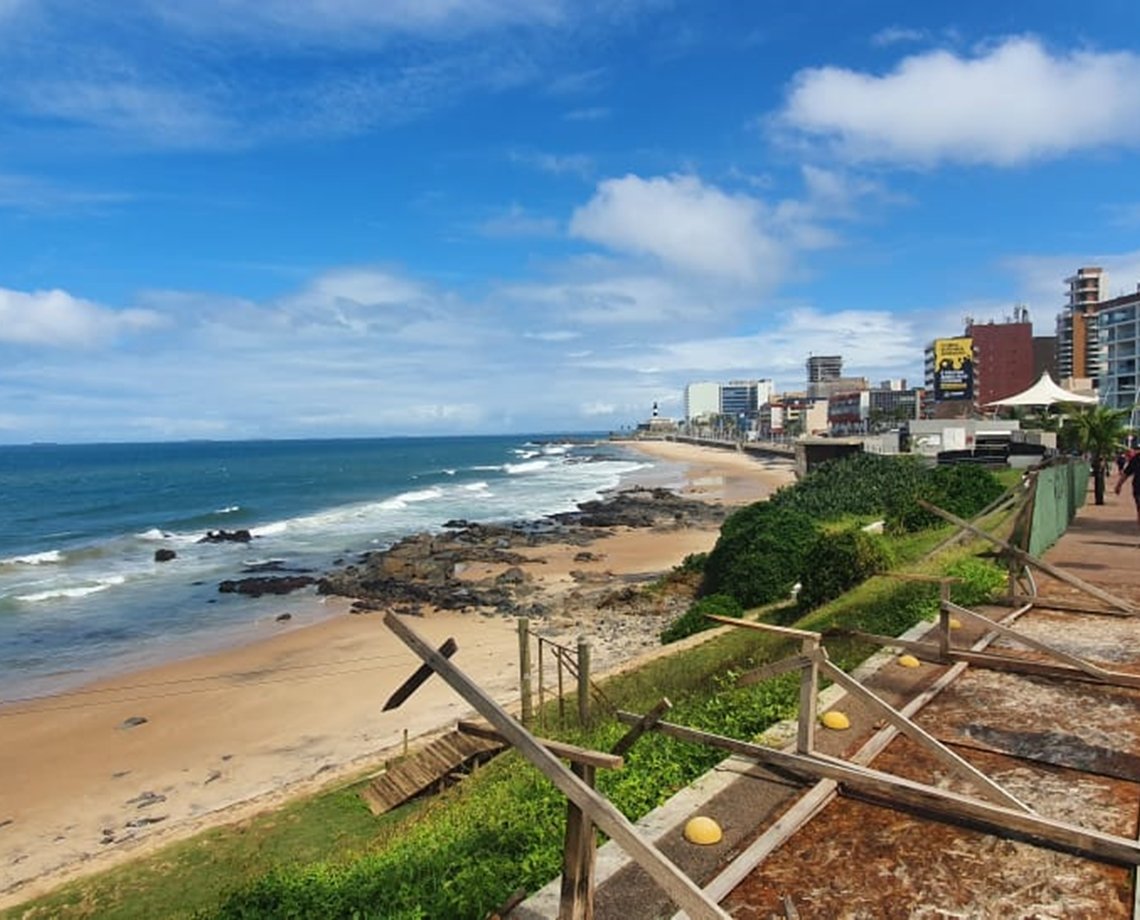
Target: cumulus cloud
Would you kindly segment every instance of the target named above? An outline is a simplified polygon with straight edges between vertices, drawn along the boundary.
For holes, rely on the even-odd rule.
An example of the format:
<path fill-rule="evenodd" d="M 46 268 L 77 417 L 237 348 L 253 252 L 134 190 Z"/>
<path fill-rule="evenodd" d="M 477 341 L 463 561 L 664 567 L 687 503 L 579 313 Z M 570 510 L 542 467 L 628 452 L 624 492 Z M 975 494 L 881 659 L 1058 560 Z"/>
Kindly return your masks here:
<path fill-rule="evenodd" d="M 631 174 L 621 178 L 601 181 L 592 200 L 575 211 L 570 222 L 570 235 L 622 252 L 653 257 L 672 268 L 739 282 L 752 283 L 784 273 L 786 253 L 764 225 L 764 208 L 760 201 L 747 195 L 729 194 L 689 174 L 645 179 Z"/>
<path fill-rule="evenodd" d="M 30 293 L 0 288 L 0 343 L 6 343 L 56 347 L 79 348 L 96 346 L 124 334 L 154 328 L 162 323 L 159 315 L 151 311 L 138 309 L 114 310 L 73 296 L 62 290 L 35 291 Z"/>
<path fill-rule="evenodd" d="M 929 167 L 947 162 L 1007 166 L 1110 146 L 1140 145 L 1140 56 L 1130 52 L 1078 51 L 1053 55 L 1034 38 L 1014 37 L 967 57 L 939 49 L 905 58 L 890 74 L 878 75 L 835 67 L 812 68 L 797 73 L 776 123 L 800 135 L 831 143 L 839 154 L 850 159 Z"/>

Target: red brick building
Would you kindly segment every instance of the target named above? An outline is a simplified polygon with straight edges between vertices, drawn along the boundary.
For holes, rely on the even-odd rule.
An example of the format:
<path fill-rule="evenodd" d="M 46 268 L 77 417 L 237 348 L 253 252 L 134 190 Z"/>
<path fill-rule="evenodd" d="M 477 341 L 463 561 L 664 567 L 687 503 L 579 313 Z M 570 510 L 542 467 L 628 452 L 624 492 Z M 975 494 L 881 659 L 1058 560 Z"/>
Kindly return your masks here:
<path fill-rule="evenodd" d="M 1022 310 L 1015 321 L 1002 323 L 966 324 L 965 335 L 973 341 L 975 403 L 979 407 L 1025 390 L 1036 381 L 1032 327 L 1026 311 Z"/>

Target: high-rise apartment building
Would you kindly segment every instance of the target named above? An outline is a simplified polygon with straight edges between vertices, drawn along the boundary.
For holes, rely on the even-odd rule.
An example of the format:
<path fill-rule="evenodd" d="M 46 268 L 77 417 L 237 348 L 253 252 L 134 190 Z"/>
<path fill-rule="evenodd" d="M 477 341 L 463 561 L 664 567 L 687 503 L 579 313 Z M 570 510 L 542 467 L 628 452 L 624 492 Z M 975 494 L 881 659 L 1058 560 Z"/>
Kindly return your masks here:
<path fill-rule="evenodd" d="M 829 356 L 818 356 L 812 355 L 807 359 L 806 366 L 807 381 L 809 385 L 815 383 L 838 379 L 842 376 L 842 357 L 837 355 Z"/>
<path fill-rule="evenodd" d="M 1131 410 L 1134 415 L 1138 392 L 1137 384 L 1138 374 L 1137 362 L 1140 358 L 1140 285 L 1136 292 L 1100 302 L 1097 313 L 1097 338 L 1100 351 L 1099 393 L 1102 404 L 1114 408 Z"/>
<path fill-rule="evenodd" d="M 1097 378 L 1099 374 L 1099 347 L 1096 323 L 1096 315 L 1107 290 L 1107 278 L 1103 268 L 1095 267 L 1080 267 L 1075 274 L 1065 279 L 1068 290 L 1068 302 L 1057 317 L 1056 333 L 1057 343 L 1057 373 L 1060 378 Z"/>
<path fill-rule="evenodd" d="M 685 387 L 684 400 L 685 421 L 690 422 L 718 414 L 720 410 L 720 383 L 706 381 L 689 384 Z"/>

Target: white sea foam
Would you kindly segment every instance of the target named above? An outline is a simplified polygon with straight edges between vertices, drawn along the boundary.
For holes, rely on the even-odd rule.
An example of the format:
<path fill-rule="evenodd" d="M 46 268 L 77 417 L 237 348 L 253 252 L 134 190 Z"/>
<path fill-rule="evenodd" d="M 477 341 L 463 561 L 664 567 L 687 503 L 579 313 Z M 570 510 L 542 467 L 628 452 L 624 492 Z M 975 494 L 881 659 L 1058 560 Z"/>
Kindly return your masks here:
<path fill-rule="evenodd" d="M 403 510 L 410 504 L 434 500 L 443 497 L 444 491 L 437 487 L 428 489 L 405 492 L 379 503 L 379 507 L 385 510 Z"/>
<path fill-rule="evenodd" d="M 116 575 L 100 579 L 93 584 L 78 585 L 69 587 L 54 588 L 25 595 L 17 595 L 14 600 L 30 603 L 62 598 L 78 598 L 101 592 L 117 585 L 123 584 L 126 580 L 125 576 Z"/>
<path fill-rule="evenodd" d="M 60 563 L 63 559 L 63 553 L 58 550 L 51 550 L 38 553 L 17 556 L 5 559 L 0 559 L 0 565 L 28 565 L 28 566 Z"/>
<path fill-rule="evenodd" d="M 275 522 L 251 529 L 251 536 L 258 537 L 274 536 L 285 532 L 289 529 L 290 521 Z"/>
<path fill-rule="evenodd" d="M 485 481 L 477 481 L 477 482 L 466 484 L 461 487 L 464 492 L 485 492 L 489 490 L 489 484 Z"/>
<path fill-rule="evenodd" d="M 212 513 L 217 514 L 227 514 L 234 513 L 241 510 L 241 505 L 232 505 L 217 509 Z"/>
<path fill-rule="evenodd" d="M 157 528 L 151 528 L 143 532 L 136 534 L 139 539 L 151 541 L 163 540 L 167 538 L 168 534 Z"/>
<path fill-rule="evenodd" d="M 509 474 L 514 475 L 538 472 L 547 469 L 551 466 L 551 461 L 545 460 L 533 460 L 515 464 L 508 463 L 502 469 Z"/>

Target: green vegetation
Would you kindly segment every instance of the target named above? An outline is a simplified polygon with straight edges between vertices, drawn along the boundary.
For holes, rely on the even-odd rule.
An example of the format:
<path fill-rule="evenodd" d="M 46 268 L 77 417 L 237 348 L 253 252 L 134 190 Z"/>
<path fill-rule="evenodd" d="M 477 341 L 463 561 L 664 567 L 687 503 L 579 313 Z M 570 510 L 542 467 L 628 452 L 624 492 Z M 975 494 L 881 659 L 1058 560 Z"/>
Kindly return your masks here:
<path fill-rule="evenodd" d="M 740 618 L 744 612 L 743 608 L 736 598 L 722 594 L 713 594 L 697 601 L 680 617 L 661 633 L 661 644 L 667 644 L 714 627 L 716 622 L 708 620 L 707 615 L 713 615 Z"/>
<path fill-rule="evenodd" d="M 1115 409 L 1100 405 L 1070 409 L 1063 426 L 1072 433 L 1072 437 L 1079 449 L 1089 455 L 1094 481 L 1094 500 L 1097 505 L 1104 505 L 1106 471 L 1109 463 L 1123 445 L 1128 431 L 1126 420 L 1128 416 L 1127 410 Z"/>
<path fill-rule="evenodd" d="M 558 874 L 566 803 L 560 792 L 524 760 L 508 752 L 447 792 L 381 820 L 373 819 L 351 786 L 308 798 L 271 815 L 235 827 L 219 829 L 113 871 L 68 886 L 8 917 L 198 918 L 483 918 L 520 886 L 532 891 Z M 846 492 L 849 470 L 839 470 L 817 480 L 805 479 L 811 500 L 788 497 L 739 510 L 726 521 L 720 542 L 704 563 L 706 590 L 718 577 L 731 587 L 782 600 L 759 612 L 764 619 L 819 630 L 837 625 L 893 635 L 937 614 L 937 586 L 870 576 L 888 563 L 912 567 L 946 536 L 946 527 L 875 537 L 858 529 L 866 516 L 882 514 L 884 497 L 827 497 L 821 482 Z M 669 720 L 748 740 L 795 711 L 798 693 L 794 674 L 743 689 L 735 686 L 738 675 L 796 651 L 795 640 L 754 630 L 720 629 L 703 641 L 605 681 L 604 696 L 616 710 L 646 711 L 665 695 L 675 704 Z M 721 752 L 649 733 L 632 748 L 621 771 L 599 771 L 598 788 L 633 820 L 650 811 L 720 761 Z M 958 575 L 953 597 L 963 604 L 978 604 L 1003 582 L 1002 570 L 960 548 L 923 570 Z M 598 713 L 595 725 L 550 734 L 586 747 L 607 750 L 626 730 L 608 712 Z M 813 604 L 859 583 L 797 620 L 801 608 L 786 600 L 788 590 L 808 558 L 826 574 L 804 586 Z M 841 667 L 852 668 L 873 649 L 852 640 L 828 640 L 829 654 Z M 729 598 L 704 597 L 681 620 L 711 609 L 737 616 L 743 599 L 735 590 Z M 830 525 L 799 507 L 800 502 L 830 509 Z M 695 575 L 703 560 L 691 557 L 682 568 Z M 898 480 L 911 482 L 909 469 Z"/>

